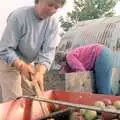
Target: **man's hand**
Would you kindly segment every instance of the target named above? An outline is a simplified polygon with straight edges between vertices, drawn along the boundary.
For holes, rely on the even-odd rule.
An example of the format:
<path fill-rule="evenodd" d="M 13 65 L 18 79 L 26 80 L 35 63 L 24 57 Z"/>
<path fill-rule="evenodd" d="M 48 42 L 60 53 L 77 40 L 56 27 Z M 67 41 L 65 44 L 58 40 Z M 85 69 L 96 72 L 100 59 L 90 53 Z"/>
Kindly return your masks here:
<path fill-rule="evenodd" d="M 43 91 L 44 89 L 44 75 L 47 70 L 46 66 L 44 65 L 39 65 L 39 64 L 35 66 L 35 71 L 36 71 L 34 75 L 32 77 L 33 84 L 36 84 L 36 81 L 39 85 L 41 90 Z"/>
<path fill-rule="evenodd" d="M 41 91 L 44 91 L 44 75 L 39 73 L 40 72 L 36 72 L 35 75 L 31 76 L 33 83 L 34 86 L 37 82 L 38 83 Z"/>
<path fill-rule="evenodd" d="M 30 79 L 30 75 L 33 75 L 35 72 L 33 67 L 31 66 L 33 65 L 27 64 L 23 61 L 19 59 L 18 59 L 14 61 L 16 62 L 13 63 L 13 67 L 14 66 L 20 71 L 21 75 L 27 78 L 28 79 Z"/>

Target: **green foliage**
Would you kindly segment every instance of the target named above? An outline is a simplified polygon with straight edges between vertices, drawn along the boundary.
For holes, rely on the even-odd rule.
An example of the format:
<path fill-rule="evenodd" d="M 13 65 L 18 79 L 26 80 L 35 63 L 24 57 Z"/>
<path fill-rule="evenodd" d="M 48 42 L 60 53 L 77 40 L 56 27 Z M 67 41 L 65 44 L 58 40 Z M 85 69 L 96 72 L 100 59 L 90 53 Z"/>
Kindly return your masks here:
<path fill-rule="evenodd" d="M 79 21 L 87 20 L 96 19 L 104 16 L 108 16 L 110 17 L 114 15 L 114 13 L 113 9 L 116 4 L 119 1 L 117 0 L 74 0 L 74 10 L 73 8 L 72 12 L 68 12 L 67 14 L 67 18 L 65 21 L 63 17 L 60 18 L 61 25 L 65 31 L 66 31 L 76 23 Z"/>

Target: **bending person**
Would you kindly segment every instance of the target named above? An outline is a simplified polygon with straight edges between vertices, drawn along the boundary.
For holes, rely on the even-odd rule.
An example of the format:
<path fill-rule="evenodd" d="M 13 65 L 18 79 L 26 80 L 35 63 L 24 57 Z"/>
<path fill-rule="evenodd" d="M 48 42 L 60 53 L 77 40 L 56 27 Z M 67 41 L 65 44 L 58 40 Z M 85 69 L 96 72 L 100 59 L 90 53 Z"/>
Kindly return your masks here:
<path fill-rule="evenodd" d="M 90 45 L 85 45 L 78 48 L 76 48 L 72 50 L 65 55 L 66 54 L 62 55 L 58 53 L 58 56 L 56 56 L 56 61 L 60 64 L 62 64 L 61 71 L 64 72 L 69 72 L 86 71 L 93 71 L 95 80 L 95 85 L 96 91 L 97 93 L 106 94 L 111 94 L 111 86 L 112 82 L 111 78 L 112 74 L 112 53 L 110 49 L 100 44 L 88 44 Z M 58 57 L 59 55 L 59 59 Z"/>

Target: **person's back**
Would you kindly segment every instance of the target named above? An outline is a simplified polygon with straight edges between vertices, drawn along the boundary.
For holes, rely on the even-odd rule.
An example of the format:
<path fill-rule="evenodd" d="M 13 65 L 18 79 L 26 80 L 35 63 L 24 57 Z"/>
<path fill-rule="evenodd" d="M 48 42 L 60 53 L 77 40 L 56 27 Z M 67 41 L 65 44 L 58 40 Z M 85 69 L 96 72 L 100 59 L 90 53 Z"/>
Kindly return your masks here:
<path fill-rule="evenodd" d="M 67 53 L 66 58 L 67 62 L 70 66 L 72 68 L 76 71 L 91 70 L 93 69 L 95 61 L 97 57 L 97 55 L 98 57 L 101 51 L 104 46 L 100 44 L 88 44 L 90 45 L 85 45 L 78 48 L 74 49 L 71 51 Z M 79 63 L 80 61 L 81 65 Z"/>

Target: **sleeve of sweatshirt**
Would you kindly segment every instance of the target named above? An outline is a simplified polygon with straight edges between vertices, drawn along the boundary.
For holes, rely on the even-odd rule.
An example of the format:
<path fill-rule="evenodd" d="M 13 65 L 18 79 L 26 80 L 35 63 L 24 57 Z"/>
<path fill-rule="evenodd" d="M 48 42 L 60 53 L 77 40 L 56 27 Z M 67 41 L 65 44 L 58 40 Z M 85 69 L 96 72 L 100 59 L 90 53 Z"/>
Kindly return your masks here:
<path fill-rule="evenodd" d="M 78 60 L 76 56 L 74 54 L 70 53 L 68 55 L 67 53 L 66 59 L 69 66 L 72 70 L 77 71 L 85 71 L 85 69 L 83 65 L 80 61 L 81 60 Z"/>
<path fill-rule="evenodd" d="M 7 25 L 4 32 L 1 40 L 0 41 L 0 58 L 4 60 L 9 64 L 13 64 L 12 63 L 17 57 L 16 52 L 15 54 L 15 50 L 18 44 L 20 36 L 20 25 L 17 18 L 14 14 L 12 14 L 8 17 L 7 24 Z"/>
<path fill-rule="evenodd" d="M 46 32 L 44 40 L 44 42 L 38 56 L 38 59 L 34 62 L 40 64 L 44 64 L 47 68 L 49 70 L 53 61 L 55 54 L 56 48 L 58 45 L 60 41 L 60 38 L 58 30 L 59 26 L 56 20 L 57 19 L 53 19 L 53 17 L 51 21 L 49 21 Z"/>

